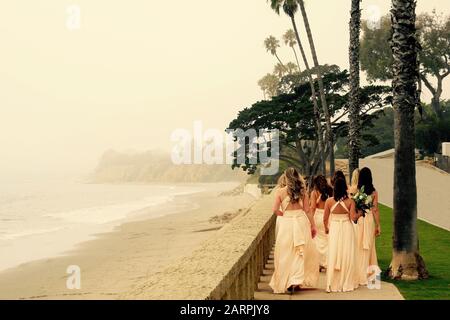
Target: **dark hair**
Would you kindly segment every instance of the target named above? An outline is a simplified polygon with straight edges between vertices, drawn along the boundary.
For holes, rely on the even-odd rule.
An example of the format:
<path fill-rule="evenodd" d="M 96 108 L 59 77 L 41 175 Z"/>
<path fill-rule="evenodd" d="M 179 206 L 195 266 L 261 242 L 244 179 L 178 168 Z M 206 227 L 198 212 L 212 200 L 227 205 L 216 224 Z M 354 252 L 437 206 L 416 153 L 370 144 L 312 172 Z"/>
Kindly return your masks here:
<path fill-rule="evenodd" d="M 331 187 L 328 183 L 326 179 L 323 175 L 319 175 L 314 178 L 313 183 L 313 187 L 316 191 L 320 192 L 322 201 L 326 201 L 328 198 L 332 196 L 333 192 L 332 188 Z"/>
<path fill-rule="evenodd" d="M 333 177 L 331 179 L 331 184 L 334 186 L 335 181 L 339 178 L 343 179 L 346 183 L 346 179 L 344 173 L 340 170 L 339 170 L 335 172 Z"/>
<path fill-rule="evenodd" d="M 338 177 L 334 182 L 333 190 L 334 192 L 334 200 L 339 201 L 339 200 L 348 198 L 347 188 L 347 184 L 345 180 L 340 177 Z"/>
<path fill-rule="evenodd" d="M 375 190 L 374 186 L 373 185 L 373 181 L 372 174 L 370 169 L 366 167 L 362 168 L 359 175 L 358 186 L 357 186 L 360 191 L 362 187 L 364 187 L 364 191 L 367 195 L 371 195 Z"/>

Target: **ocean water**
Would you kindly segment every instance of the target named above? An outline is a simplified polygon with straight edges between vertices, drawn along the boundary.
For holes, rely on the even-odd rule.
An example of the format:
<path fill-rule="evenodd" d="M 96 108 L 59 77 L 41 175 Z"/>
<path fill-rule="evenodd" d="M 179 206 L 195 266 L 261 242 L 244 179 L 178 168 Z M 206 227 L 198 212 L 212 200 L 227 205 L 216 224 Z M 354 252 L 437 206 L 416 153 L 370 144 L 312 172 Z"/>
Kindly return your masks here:
<path fill-rule="evenodd" d="M 161 216 L 180 208 L 188 209 L 192 204 L 188 202 L 175 204 L 177 197 L 206 191 L 208 187 L 200 184 L 184 185 L 114 185 L 89 184 L 74 182 L 55 181 L 46 183 L 38 182 L 28 182 L 0 184 L 0 271 L 30 261 L 63 254 L 80 242 L 94 238 L 95 234 L 109 231 L 125 221 L 142 217 L 149 218 Z"/>

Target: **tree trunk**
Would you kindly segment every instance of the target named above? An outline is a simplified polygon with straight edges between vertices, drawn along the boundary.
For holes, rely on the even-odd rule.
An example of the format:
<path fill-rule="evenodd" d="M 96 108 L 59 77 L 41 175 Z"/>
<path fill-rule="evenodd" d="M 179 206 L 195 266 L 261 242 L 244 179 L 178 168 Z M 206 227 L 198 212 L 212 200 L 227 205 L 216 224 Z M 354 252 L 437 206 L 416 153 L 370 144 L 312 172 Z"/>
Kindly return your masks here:
<path fill-rule="evenodd" d="M 393 94 L 395 145 L 394 184 L 394 218 L 393 255 L 391 264 L 388 270 L 388 274 L 392 279 L 412 280 L 424 278 L 428 276 L 423 259 L 419 256 L 417 229 L 417 200 L 415 156 L 414 112 L 418 99 L 416 86 L 418 77 L 417 56 L 418 47 L 415 32 L 415 14 L 416 0 L 392 0 L 391 18 L 392 22 L 392 34 L 391 47 L 393 55 Z"/>
<path fill-rule="evenodd" d="M 301 73 L 301 69 L 300 65 L 296 51 L 294 47 L 292 47 L 292 49 L 294 53 L 298 68 L 298 72 Z"/>
<path fill-rule="evenodd" d="M 313 38 L 311 29 L 309 23 L 303 0 L 298 0 L 302 15 L 309 43 L 314 64 L 317 70 L 317 78 L 319 86 L 319 90 L 321 101 L 322 107 L 324 114 L 326 126 L 326 134 L 327 142 L 329 145 L 330 177 L 334 176 L 335 169 L 334 144 L 334 136 L 332 130 L 330 113 L 326 99 L 322 77 L 320 66 L 318 60 Z"/>
<path fill-rule="evenodd" d="M 361 15 L 360 4 L 361 0 L 352 0 L 351 5 L 351 17 L 349 26 L 350 32 L 349 58 L 350 80 L 349 118 L 349 137 L 348 141 L 349 157 L 349 174 L 351 179 L 353 171 L 359 167 L 360 145 L 360 101 L 359 97 L 360 89 L 360 64 L 359 60 L 360 40 L 360 33 Z"/>
<path fill-rule="evenodd" d="M 438 118 L 442 118 L 442 111 L 440 103 L 440 99 L 443 91 L 442 86 L 443 82 L 443 78 L 438 76 L 437 79 L 437 88 L 435 93 L 432 99 L 432 106 Z"/>
<path fill-rule="evenodd" d="M 280 64 L 286 72 L 288 71 L 284 64 L 282 62 L 277 53 L 274 54 L 276 58 Z"/>
<path fill-rule="evenodd" d="M 443 88 L 442 86 L 444 77 L 442 76 L 436 75 L 437 82 L 437 86 L 435 89 L 433 86 L 428 79 L 427 80 L 426 74 L 420 74 L 420 78 L 423 83 L 424 83 L 426 88 L 428 89 L 432 96 L 431 104 L 433 111 L 438 118 L 442 118 L 442 110 L 440 104 L 440 98 L 442 94 Z"/>
<path fill-rule="evenodd" d="M 301 42 L 298 31 L 294 16 L 290 16 L 291 20 L 296 36 L 298 44 L 308 76 L 309 81 L 312 93 L 312 98 L 315 118 L 316 120 L 317 133 L 320 151 L 319 151 L 321 155 L 322 159 L 321 170 L 324 175 L 326 175 L 325 150 L 325 144 L 323 138 L 322 129 L 322 125 L 320 119 L 320 114 L 317 100 L 317 96 L 314 83 L 308 61 Z"/>
<path fill-rule="evenodd" d="M 436 95 L 432 97 L 431 104 L 433 110 L 437 117 L 440 118 L 442 117 L 440 103 L 440 97 L 437 95 Z"/>

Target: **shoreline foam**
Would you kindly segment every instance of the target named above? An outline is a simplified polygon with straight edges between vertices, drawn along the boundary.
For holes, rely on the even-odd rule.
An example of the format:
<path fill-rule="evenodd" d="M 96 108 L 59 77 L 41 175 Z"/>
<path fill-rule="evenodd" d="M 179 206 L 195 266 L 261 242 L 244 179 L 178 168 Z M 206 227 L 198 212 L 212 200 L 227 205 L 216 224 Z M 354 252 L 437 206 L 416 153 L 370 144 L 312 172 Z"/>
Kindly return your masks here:
<path fill-rule="evenodd" d="M 176 213 L 164 212 L 169 215 L 153 218 L 145 217 L 145 213 L 138 219 L 121 224 L 111 232 L 96 234 L 95 238 L 82 243 L 72 250 L 61 256 L 31 262 L 0 272 L 0 299 L 117 299 L 120 294 L 129 290 L 139 281 L 189 253 L 221 227 L 210 222 L 211 217 L 247 208 L 255 201 L 252 196 L 245 194 L 237 196 L 218 196 L 220 192 L 210 190 L 206 192 L 181 197 L 185 202 L 198 204 L 198 208 L 192 208 Z M 81 270 L 81 290 L 70 290 L 66 288 L 67 270 L 68 265 L 78 265 Z"/>

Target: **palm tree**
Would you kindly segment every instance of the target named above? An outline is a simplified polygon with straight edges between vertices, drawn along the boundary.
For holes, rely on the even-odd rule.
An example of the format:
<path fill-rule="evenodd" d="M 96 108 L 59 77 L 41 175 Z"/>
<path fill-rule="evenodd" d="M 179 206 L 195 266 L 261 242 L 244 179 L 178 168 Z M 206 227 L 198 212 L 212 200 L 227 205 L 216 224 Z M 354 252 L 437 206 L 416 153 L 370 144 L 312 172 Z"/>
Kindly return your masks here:
<path fill-rule="evenodd" d="M 310 85 L 312 94 L 311 98 L 313 103 L 314 112 L 316 121 L 316 127 L 320 149 L 321 159 L 322 157 L 321 169 L 322 173 L 326 175 L 325 158 L 324 160 L 325 150 L 325 144 L 323 140 L 322 127 L 317 99 L 317 96 L 314 82 L 307 58 L 300 38 L 297 26 L 295 19 L 295 15 L 298 10 L 298 5 L 296 0 L 271 0 L 271 8 L 278 14 L 280 14 L 281 7 L 283 9 L 284 13 L 290 17 L 293 28 L 296 38 L 303 60 Z"/>
<path fill-rule="evenodd" d="M 263 92 L 264 98 L 264 99 L 273 97 L 277 94 L 277 90 L 279 81 L 278 77 L 272 74 L 268 73 L 262 78 L 258 81 L 258 84 Z"/>
<path fill-rule="evenodd" d="M 295 47 L 297 45 L 296 36 L 294 30 L 290 29 L 286 31 L 286 32 L 283 36 L 283 40 L 285 44 L 286 45 L 292 48 L 297 64 L 298 68 L 298 71 L 301 72 L 301 69 L 297 54 Z"/>
<path fill-rule="evenodd" d="M 390 278 L 409 280 L 424 278 L 428 276 L 423 259 L 419 253 L 417 226 L 417 198 L 415 160 L 415 136 L 414 115 L 415 107 L 418 101 L 417 87 L 416 86 L 419 74 L 418 69 L 418 43 L 416 39 L 415 14 L 416 0 L 392 0 L 391 16 L 392 24 L 392 34 L 391 47 L 393 55 L 393 80 L 392 84 L 393 92 L 395 143 L 394 178 L 394 217 L 393 256 L 388 272 Z"/>
<path fill-rule="evenodd" d="M 327 141 L 329 146 L 330 175 L 330 177 L 334 175 L 335 168 L 334 147 L 334 136 L 332 131 L 331 118 L 328 106 L 326 99 L 324 87 L 322 78 L 322 74 L 318 60 L 317 53 L 315 47 L 311 29 L 303 0 L 297 0 L 301 11 L 310 47 L 314 65 L 317 70 L 317 78 L 319 86 L 319 90 L 326 126 Z"/>
<path fill-rule="evenodd" d="M 299 73 L 298 65 L 292 62 L 288 62 L 285 66 L 287 70 L 288 75 L 289 74 L 292 74 Z"/>
<path fill-rule="evenodd" d="M 258 81 L 257 83 L 261 90 L 262 90 L 263 94 L 263 97 L 265 101 L 266 99 L 267 84 L 265 79 L 264 77 L 259 80 Z"/>
<path fill-rule="evenodd" d="M 348 141 L 349 159 L 349 172 L 351 177 L 354 170 L 359 167 L 360 143 L 360 110 L 359 101 L 360 79 L 360 64 L 359 60 L 360 40 L 361 13 L 360 6 L 361 0 L 351 0 L 350 34 L 349 58 L 350 72 L 349 117 L 349 137 Z"/>
<path fill-rule="evenodd" d="M 281 79 L 288 71 L 287 65 L 285 66 L 279 63 L 277 63 L 274 68 L 274 69 L 273 73 L 279 78 Z"/>
<path fill-rule="evenodd" d="M 277 53 L 277 49 L 280 47 L 279 40 L 277 39 L 273 36 L 269 36 L 269 37 L 265 39 L 264 44 L 267 51 L 268 52 L 274 56 L 275 56 L 278 61 L 280 65 L 284 67 L 284 65 L 280 59 Z"/>

